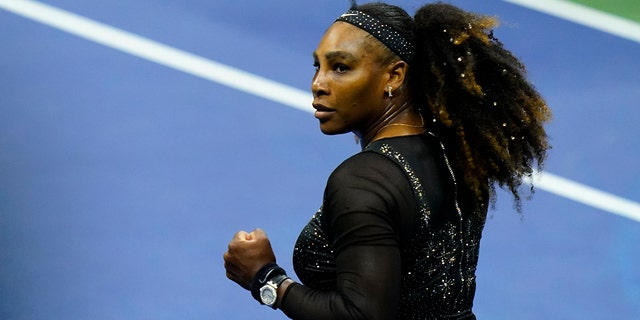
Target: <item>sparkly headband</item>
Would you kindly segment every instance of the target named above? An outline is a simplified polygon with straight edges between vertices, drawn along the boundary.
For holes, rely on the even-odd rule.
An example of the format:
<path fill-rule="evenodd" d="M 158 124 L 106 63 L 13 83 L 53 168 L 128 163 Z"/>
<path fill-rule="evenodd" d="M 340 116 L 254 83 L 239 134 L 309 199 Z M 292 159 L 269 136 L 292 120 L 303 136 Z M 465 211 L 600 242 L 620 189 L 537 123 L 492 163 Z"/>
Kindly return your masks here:
<path fill-rule="evenodd" d="M 335 20 L 349 23 L 367 32 L 372 35 L 403 60 L 410 64 L 414 54 L 413 44 L 388 25 L 383 23 L 377 19 L 363 12 L 356 10 L 349 10 Z"/>

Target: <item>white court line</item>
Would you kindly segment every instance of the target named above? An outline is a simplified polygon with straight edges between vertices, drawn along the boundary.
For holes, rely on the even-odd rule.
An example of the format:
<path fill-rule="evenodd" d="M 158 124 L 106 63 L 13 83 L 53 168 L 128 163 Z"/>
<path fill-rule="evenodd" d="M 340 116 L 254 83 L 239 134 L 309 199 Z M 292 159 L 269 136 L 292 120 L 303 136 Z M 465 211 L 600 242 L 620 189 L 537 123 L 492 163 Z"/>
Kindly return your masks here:
<path fill-rule="evenodd" d="M 306 109 L 311 109 L 311 97 L 307 93 L 229 66 L 197 56 L 139 36 L 42 3 L 28 0 L 0 0 L 0 7 L 19 15 L 118 50 L 215 82 L 273 101 L 295 108 Z"/>
<path fill-rule="evenodd" d="M 582 5 L 562 0 L 502 0 L 504 1 L 526 7 L 554 16 L 618 36 L 636 42 L 640 42 L 640 23 L 607 13 Z"/>
<path fill-rule="evenodd" d="M 310 93 L 291 87 L 185 52 L 77 15 L 54 7 L 29 0 L 0 0 L 0 7 L 17 14 L 118 50 L 215 82 L 298 109 L 311 112 L 310 104 L 311 100 Z M 538 188 L 572 200 L 640 222 L 640 204 L 548 173 L 540 173 L 534 180 Z"/>
<path fill-rule="evenodd" d="M 547 172 L 538 172 L 533 179 L 533 184 L 537 188 L 595 208 L 622 216 L 635 221 L 640 222 L 640 204 L 636 202 L 619 197 L 570 180 Z"/>

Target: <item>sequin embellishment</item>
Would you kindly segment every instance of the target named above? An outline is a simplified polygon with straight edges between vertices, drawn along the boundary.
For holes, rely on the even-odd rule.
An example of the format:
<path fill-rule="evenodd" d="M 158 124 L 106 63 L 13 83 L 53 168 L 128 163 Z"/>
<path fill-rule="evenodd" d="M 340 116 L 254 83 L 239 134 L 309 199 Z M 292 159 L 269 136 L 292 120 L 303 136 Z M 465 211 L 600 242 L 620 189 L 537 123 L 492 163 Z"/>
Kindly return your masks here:
<path fill-rule="evenodd" d="M 399 33 L 391 27 L 383 23 L 377 19 L 363 12 L 356 10 L 349 10 L 335 20 L 349 23 L 369 33 L 377 39 L 406 62 L 411 63 L 414 55 L 414 47 L 412 43 L 406 39 Z"/>
<path fill-rule="evenodd" d="M 443 146 L 440 142 L 443 159 L 455 188 L 453 211 L 445 218 L 433 219 L 423 187 L 412 166 L 401 154 L 388 144 L 374 145 L 377 151 L 395 161 L 405 172 L 413 188 L 418 203 L 422 221 L 409 246 L 403 251 L 403 290 L 401 300 L 400 319 L 475 319 L 471 310 L 475 287 L 475 269 L 477 264 L 479 240 L 483 223 L 474 219 L 464 219 L 457 200 L 457 182 Z"/>

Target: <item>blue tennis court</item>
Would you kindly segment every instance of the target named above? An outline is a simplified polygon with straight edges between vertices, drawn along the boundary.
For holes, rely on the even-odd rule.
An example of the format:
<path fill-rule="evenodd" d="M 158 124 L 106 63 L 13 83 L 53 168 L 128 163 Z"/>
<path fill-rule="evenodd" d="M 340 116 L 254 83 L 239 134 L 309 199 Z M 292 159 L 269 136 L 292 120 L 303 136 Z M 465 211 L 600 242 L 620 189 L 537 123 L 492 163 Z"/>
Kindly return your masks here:
<path fill-rule="evenodd" d="M 276 1 L 128 0 L 94 1 L 50 0 L 40 1 L 0 0 L 0 308 L 0 319 L 285 319 L 284 315 L 257 304 L 246 291 L 226 279 L 221 257 L 236 230 L 262 228 L 269 234 L 280 265 L 293 274 L 290 259 L 297 234 L 321 203 L 323 187 L 331 170 L 359 148 L 351 135 L 325 137 L 304 102 L 313 71 L 311 54 L 327 26 L 348 7 L 348 1 Z M 478 273 L 478 286 L 474 309 L 479 319 L 640 319 L 640 181 L 638 125 L 640 121 L 640 43 L 504 1 L 449 1 L 466 9 L 500 17 L 502 24 L 495 35 L 527 64 L 530 77 L 555 112 L 548 131 L 553 143 L 545 173 L 613 196 L 599 201 L 579 188 L 562 188 L 576 198 L 542 186 L 525 205 L 522 216 L 514 212 L 509 194 L 501 193 L 484 232 Z M 424 2 L 415 0 L 392 1 L 413 13 Z M 607 199 L 618 199 L 630 206 L 622 207 Z M 61 19 L 72 13 L 75 20 Z"/>

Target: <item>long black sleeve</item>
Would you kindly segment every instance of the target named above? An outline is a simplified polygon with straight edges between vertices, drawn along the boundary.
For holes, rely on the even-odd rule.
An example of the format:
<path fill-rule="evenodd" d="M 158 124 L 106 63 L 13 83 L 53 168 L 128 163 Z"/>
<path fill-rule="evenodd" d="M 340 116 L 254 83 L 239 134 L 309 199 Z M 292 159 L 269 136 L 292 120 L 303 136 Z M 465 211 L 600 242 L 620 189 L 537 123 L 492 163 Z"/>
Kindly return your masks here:
<path fill-rule="evenodd" d="M 332 173 L 327 184 L 322 211 L 327 228 L 327 237 L 333 248 L 335 256 L 335 288 L 331 290 L 320 290 L 298 284 L 294 284 L 282 302 L 281 309 L 292 319 L 318 320 L 341 319 L 396 319 L 401 291 L 401 238 L 397 235 L 408 230 L 402 230 L 409 217 L 403 217 L 401 212 L 413 212 L 414 200 L 411 187 L 405 175 L 397 165 L 383 156 L 373 153 L 360 153 L 347 160 Z"/>

